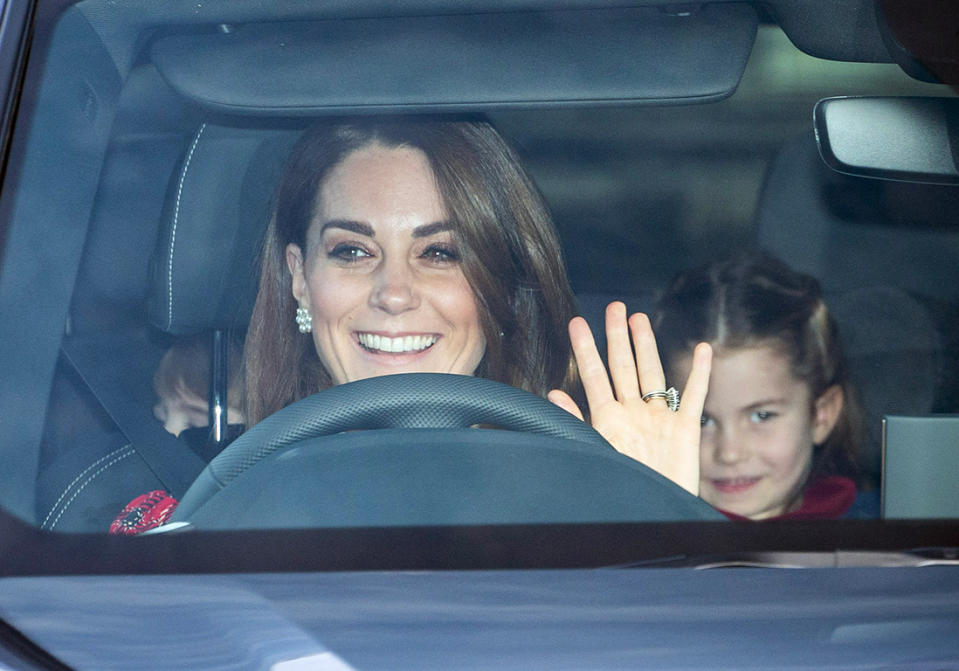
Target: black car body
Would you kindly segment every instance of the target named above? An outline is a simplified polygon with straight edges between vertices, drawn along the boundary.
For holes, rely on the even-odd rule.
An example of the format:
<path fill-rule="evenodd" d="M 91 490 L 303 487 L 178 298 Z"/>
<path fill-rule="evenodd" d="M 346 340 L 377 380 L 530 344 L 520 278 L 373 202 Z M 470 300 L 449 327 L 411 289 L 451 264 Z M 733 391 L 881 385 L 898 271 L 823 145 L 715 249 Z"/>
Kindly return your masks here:
<path fill-rule="evenodd" d="M 959 11 L 945 3 L 777 0 L 766 2 L 339 2 L 6 1 L 0 33 L 0 81 L 5 92 L 0 235 L 0 605 L 8 668 L 537 668 L 948 668 L 959 665 L 959 495 L 956 451 L 959 399 L 959 191 L 955 60 Z M 583 447 L 588 438 L 547 426 L 509 432 L 418 426 L 398 404 L 385 406 L 396 426 L 351 433 L 338 424 L 277 447 L 173 531 L 128 538 L 107 536 L 109 521 L 134 497 L 162 485 L 181 496 L 204 471 L 209 455 L 165 434 L 152 415 L 151 374 L 172 337 L 188 333 L 244 331 L 255 292 L 254 266 L 278 171 L 292 142 L 310 122 L 341 114 L 485 115 L 515 143 L 553 211 L 582 313 L 595 323 L 610 298 L 650 311 L 659 290 L 676 271 L 742 247 L 761 246 L 820 279 L 838 318 L 869 423 L 864 462 L 883 519 L 733 524 L 645 467 Z M 323 476 L 354 484 L 371 506 L 343 513 Z M 484 465 L 482 485 L 452 478 L 463 452 Z M 416 379 L 407 387 L 369 388 L 391 399 L 424 391 Z M 480 406 L 499 392 L 471 385 L 460 394 Z M 371 413 L 353 395 L 330 395 L 327 402 Z M 365 454 L 363 462 L 332 463 L 336 454 Z M 915 444 L 903 459 L 883 445 Z"/>

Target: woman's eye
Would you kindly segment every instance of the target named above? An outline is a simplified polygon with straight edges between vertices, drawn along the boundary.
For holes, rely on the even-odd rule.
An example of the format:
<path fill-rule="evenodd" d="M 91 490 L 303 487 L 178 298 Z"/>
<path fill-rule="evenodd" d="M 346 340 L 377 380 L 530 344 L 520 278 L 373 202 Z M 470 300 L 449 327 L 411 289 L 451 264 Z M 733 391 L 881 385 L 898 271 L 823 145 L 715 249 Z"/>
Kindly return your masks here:
<path fill-rule="evenodd" d="M 453 263 L 459 261 L 460 257 L 457 251 L 454 247 L 440 244 L 432 244 L 422 253 L 421 257 L 433 262 L 440 263 Z"/>
<path fill-rule="evenodd" d="M 702 415 L 700 419 L 701 425 L 703 427 L 713 424 L 714 422 L 713 418 L 710 417 L 706 415 Z"/>
<path fill-rule="evenodd" d="M 364 258 L 372 256 L 369 252 L 361 247 L 351 244 L 343 243 L 335 246 L 328 253 L 328 257 L 339 260 L 349 262 L 354 262 Z"/>

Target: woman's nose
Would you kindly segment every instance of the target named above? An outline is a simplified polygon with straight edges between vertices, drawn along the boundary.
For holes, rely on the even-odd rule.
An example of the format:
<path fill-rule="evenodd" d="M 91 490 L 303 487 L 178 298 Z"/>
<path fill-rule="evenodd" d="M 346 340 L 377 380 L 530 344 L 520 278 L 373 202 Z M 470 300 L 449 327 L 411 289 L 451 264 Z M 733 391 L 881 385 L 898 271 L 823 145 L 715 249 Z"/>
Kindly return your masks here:
<path fill-rule="evenodd" d="M 394 262 L 384 261 L 374 273 L 373 285 L 370 297 L 371 306 L 391 314 L 397 314 L 418 307 L 420 301 L 418 292 L 415 286 L 415 278 L 411 269 L 405 264 L 398 261 Z"/>

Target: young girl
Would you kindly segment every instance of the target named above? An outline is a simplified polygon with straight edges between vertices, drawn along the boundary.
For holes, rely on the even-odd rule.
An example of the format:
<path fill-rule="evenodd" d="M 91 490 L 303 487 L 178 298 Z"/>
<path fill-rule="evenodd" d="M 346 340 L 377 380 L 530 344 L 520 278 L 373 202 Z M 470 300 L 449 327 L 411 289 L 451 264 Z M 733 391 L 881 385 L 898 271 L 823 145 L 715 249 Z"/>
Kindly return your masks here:
<path fill-rule="evenodd" d="M 669 379 L 682 380 L 688 374 L 693 346 L 704 340 L 713 347 L 713 362 L 702 420 L 699 496 L 733 518 L 763 519 L 784 518 L 798 519 L 837 518 L 846 515 L 856 500 L 856 450 L 860 437 L 860 412 L 851 389 L 836 326 L 823 301 L 818 281 L 767 255 L 740 255 L 678 276 L 663 295 L 653 324 Z"/>

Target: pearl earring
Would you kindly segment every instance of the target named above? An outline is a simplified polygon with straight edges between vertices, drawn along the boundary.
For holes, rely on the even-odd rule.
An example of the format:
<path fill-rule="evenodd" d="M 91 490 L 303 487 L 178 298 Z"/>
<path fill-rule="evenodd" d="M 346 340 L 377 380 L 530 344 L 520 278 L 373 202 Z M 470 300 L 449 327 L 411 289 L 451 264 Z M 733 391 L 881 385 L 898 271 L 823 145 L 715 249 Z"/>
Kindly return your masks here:
<path fill-rule="evenodd" d="M 312 332 L 312 317 L 308 309 L 299 306 L 296 311 L 295 321 L 300 332 L 304 334 Z"/>

